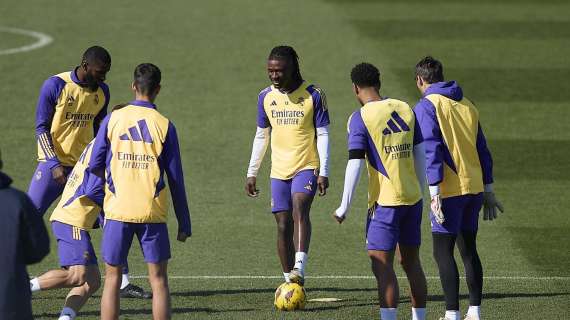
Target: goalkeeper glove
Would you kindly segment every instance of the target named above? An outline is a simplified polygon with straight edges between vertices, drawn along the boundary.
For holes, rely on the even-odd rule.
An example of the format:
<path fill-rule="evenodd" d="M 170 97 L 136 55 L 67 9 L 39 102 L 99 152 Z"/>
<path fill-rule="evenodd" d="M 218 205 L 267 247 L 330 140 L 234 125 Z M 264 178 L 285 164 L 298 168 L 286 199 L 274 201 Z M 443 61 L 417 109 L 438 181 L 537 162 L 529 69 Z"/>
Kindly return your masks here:
<path fill-rule="evenodd" d="M 430 205 L 433 216 L 434 215 L 436 222 L 440 225 L 444 223 L 445 219 L 444 214 L 442 211 L 441 196 L 438 194 L 431 196 L 431 203 Z"/>
<path fill-rule="evenodd" d="M 484 192 L 483 195 L 483 204 L 484 216 L 484 220 L 493 220 L 497 218 L 497 213 L 496 209 L 498 209 L 502 214 L 504 211 L 502 204 L 496 199 L 494 192 L 490 191 L 492 192 Z"/>

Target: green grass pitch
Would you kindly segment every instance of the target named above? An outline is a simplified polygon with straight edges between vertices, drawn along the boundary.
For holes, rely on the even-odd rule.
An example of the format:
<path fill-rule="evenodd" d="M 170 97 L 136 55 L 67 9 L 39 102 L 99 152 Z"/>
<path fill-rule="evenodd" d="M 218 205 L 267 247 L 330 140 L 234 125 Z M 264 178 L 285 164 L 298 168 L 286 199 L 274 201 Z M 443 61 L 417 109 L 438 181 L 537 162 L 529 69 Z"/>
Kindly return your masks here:
<path fill-rule="evenodd" d="M 157 101 L 160 110 L 177 124 L 195 235 L 184 245 L 172 240 L 173 257 L 169 266 L 174 319 L 375 319 L 378 311 L 375 286 L 364 247 L 366 178 L 362 178 L 355 204 L 345 225 L 337 226 L 328 215 L 340 202 L 345 162 L 347 158 L 345 125 L 348 115 L 359 106 L 352 95 L 349 73 L 353 65 L 364 60 L 376 64 L 382 70 L 383 94 L 415 103 L 419 96 L 413 80 L 413 65 L 428 53 L 444 61 L 446 79 L 456 79 L 479 108 L 482 122 L 495 162 L 495 191 L 507 210 L 496 222 L 480 224 L 479 244 L 485 275 L 483 310 L 484 319 L 566 319 L 570 313 L 570 221 L 568 217 L 570 177 L 570 117 L 568 79 L 570 68 L 570 3 L 561 0 L 441 1 L 324 0 L 304 1 L 221 0 L 213 1 L 133 1 L 26 1 L 4 0 L 0 13 L 0 26 L 46 32 L 55 42 L 34 51 L 0 56 L 0 143 L 7 173 L 15 179 L 15 186 L 26 190 L 35 166 L 34 116 L 36 99 L 42 82 L 49 76 L 75 67 L 84 49 L 97 43 L 110 50 L 113 62 L 108 78 L 112 105 L 131 100 L 130 83 L 134 67 L 140 62 L 153 62 L 163 70 L 163 89 Z M 269 156 L 265 160 L 258 181 L 262 193 L 258 200 L 246 198 L 243 187 L 255 126 L 257 93 L 268 84 L 265 68 L 268 51 L 277 44 L 293 45 L 301 57 L 301 71 L 306 79 L 320 85 L 326 91 L 331 115 L 331 187 L 326 197 L 317 199 L 312 208 L 313 234 L 308 270 L 307 289 L 309 298 L 335 297 L 343 300 L 335 303 L 308 303 L 305 311 L 286 314 L 272 310 L 273 290 L 282 282 L 275 247 L 275 225 L 269 212 Z M 429 280 L 428 319 L 436 319 L 445 309 L 432 253 L 429 226 L 424 214 L 422 261 Z M 67 291 L 58 290 L 33 296 L 34 313 L 38 319 L 56 319 Z M 123 319 L 150 319 L 150 301 L 122 300 Z M 133 245 L 130 261 L 133 282 L 147 287 L 146 269 L 137 245 Z M 0 50 L 27 45 L 33 39 L 0 31 Z M 54 242 L 51 254 L 41 263 L 28 268 L 35 275 L 58 266 Z M 98 319 L 100 290 L 81 312 L 81 319 Z M 410 306 L 405 279 L 401 278 L 400 318 L 409 318 Z M 466 285 L 462 283 L 461 311 L 467 310 Z M 100 231 L 92 233 L 98 249 Z M 176 223 L 172 214 L 170 222 L 172 236 Z"/>

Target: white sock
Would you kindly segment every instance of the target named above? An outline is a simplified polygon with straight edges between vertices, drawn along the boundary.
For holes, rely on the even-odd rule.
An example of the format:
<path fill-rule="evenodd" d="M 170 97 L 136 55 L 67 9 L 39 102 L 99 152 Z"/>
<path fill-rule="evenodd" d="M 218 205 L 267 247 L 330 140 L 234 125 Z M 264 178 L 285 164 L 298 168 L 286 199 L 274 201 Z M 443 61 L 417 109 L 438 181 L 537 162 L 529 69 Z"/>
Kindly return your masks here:
<path fill-rule="evenodd" d="M 129 283 L 129 278 L 128 274 L 122 274 L 122 280 L 120 289 L 124 289 L 127 285 L 129 285 L 130 281 Z"/>
<path fill-rule="evenodd" d="M 68 307 L 64 307 L 62 311 L 58 320 L 71 320 L 75 319 L 76 315 L 76 312 L 72 309 Z"/>
<path fill-rule="evenodd" d="M 395 308 L 380 308 L 380 319 L 383 320 L 396 320 L 397 318 L 397 309 Z"/>
<path fill-rule="evenodd" d="M 425 320 L 426 309 L 424 308 L 416 308 L 412 307 L 412 320 Z"/>
<path fill-rule="evenodd" d="M 446 310 L 445 317 L 446 318 L 450 320 L 460 320 L 460 314 L 459 310 Z"/>
<path fill-rule="evenodd" d="M 287 273 L 283 272 L 283 276 L 284 276 L 286 282 L 289 283 L 290 283 L 289 274 L 290 273 Z"/>
<path fill-rule="evenodd" d="M 305 270 L 305 265 L 307 261 L 308 257 L 308 254 L 304 252 L 296 252 L 295 257 L 295 261 L 294 268 L 298 269 L 303 275 Z"/>
<path fill-rule="evenodd" d="M 37 277 L 30 280 L 31 293 L 36 292 L 41 290 L 39 282 L 39 280 Z"/>
<path fill-rule="evenodd" d="M 474 319 L 480 319 L 480 306 L 469 306 L 469 308 L 467 314 L 468 315 L 474 317 L 476 318 Z"/>

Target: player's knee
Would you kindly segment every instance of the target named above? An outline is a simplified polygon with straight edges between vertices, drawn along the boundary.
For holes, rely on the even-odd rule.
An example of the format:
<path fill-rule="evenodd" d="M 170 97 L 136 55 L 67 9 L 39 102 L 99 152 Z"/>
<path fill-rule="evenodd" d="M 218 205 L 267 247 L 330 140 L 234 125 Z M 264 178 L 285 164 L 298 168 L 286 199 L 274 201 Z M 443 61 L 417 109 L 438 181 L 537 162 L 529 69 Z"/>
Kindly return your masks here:
<path fill-rule="evenodd" d="M 88 273 L 86 281 L 89 287 L 89 291 L 92 293 L 97 291 L 101 286 L 101 277 L 100 273 L 96 270 L 95 270 Z"/>
<path fill-rule="evenodd" d="M 81 286 L 86 283 L 87 278 L 86 271 L 82 268 L 77 268 L 69 271 L 68 277 L 68 281 L 70 285 L 75 286 L 73 287 Z"/>
<path fill-rule="evenodd" d="M 277 222 L 277 229 L 278 233 L 283 235 L 287 233 L 289 230 L 289 223 L 285 220 L 281 220 Z"/>

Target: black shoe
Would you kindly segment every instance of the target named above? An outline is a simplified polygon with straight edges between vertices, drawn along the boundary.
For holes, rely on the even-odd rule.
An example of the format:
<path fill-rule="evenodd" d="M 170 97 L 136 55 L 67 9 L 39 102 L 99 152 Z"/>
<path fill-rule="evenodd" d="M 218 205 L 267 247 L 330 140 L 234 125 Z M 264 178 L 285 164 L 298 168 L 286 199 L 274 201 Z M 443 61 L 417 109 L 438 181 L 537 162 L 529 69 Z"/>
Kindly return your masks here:
<path fill-rule="evenodd" d="M 123 298 L 131 298 L 148 299 L 152 299 L 152 292 L 148 292 L 144 291 L 144 289 L 138 286 L 129 283 L 126 287 L 120 290 L 120 297 Z"/>

